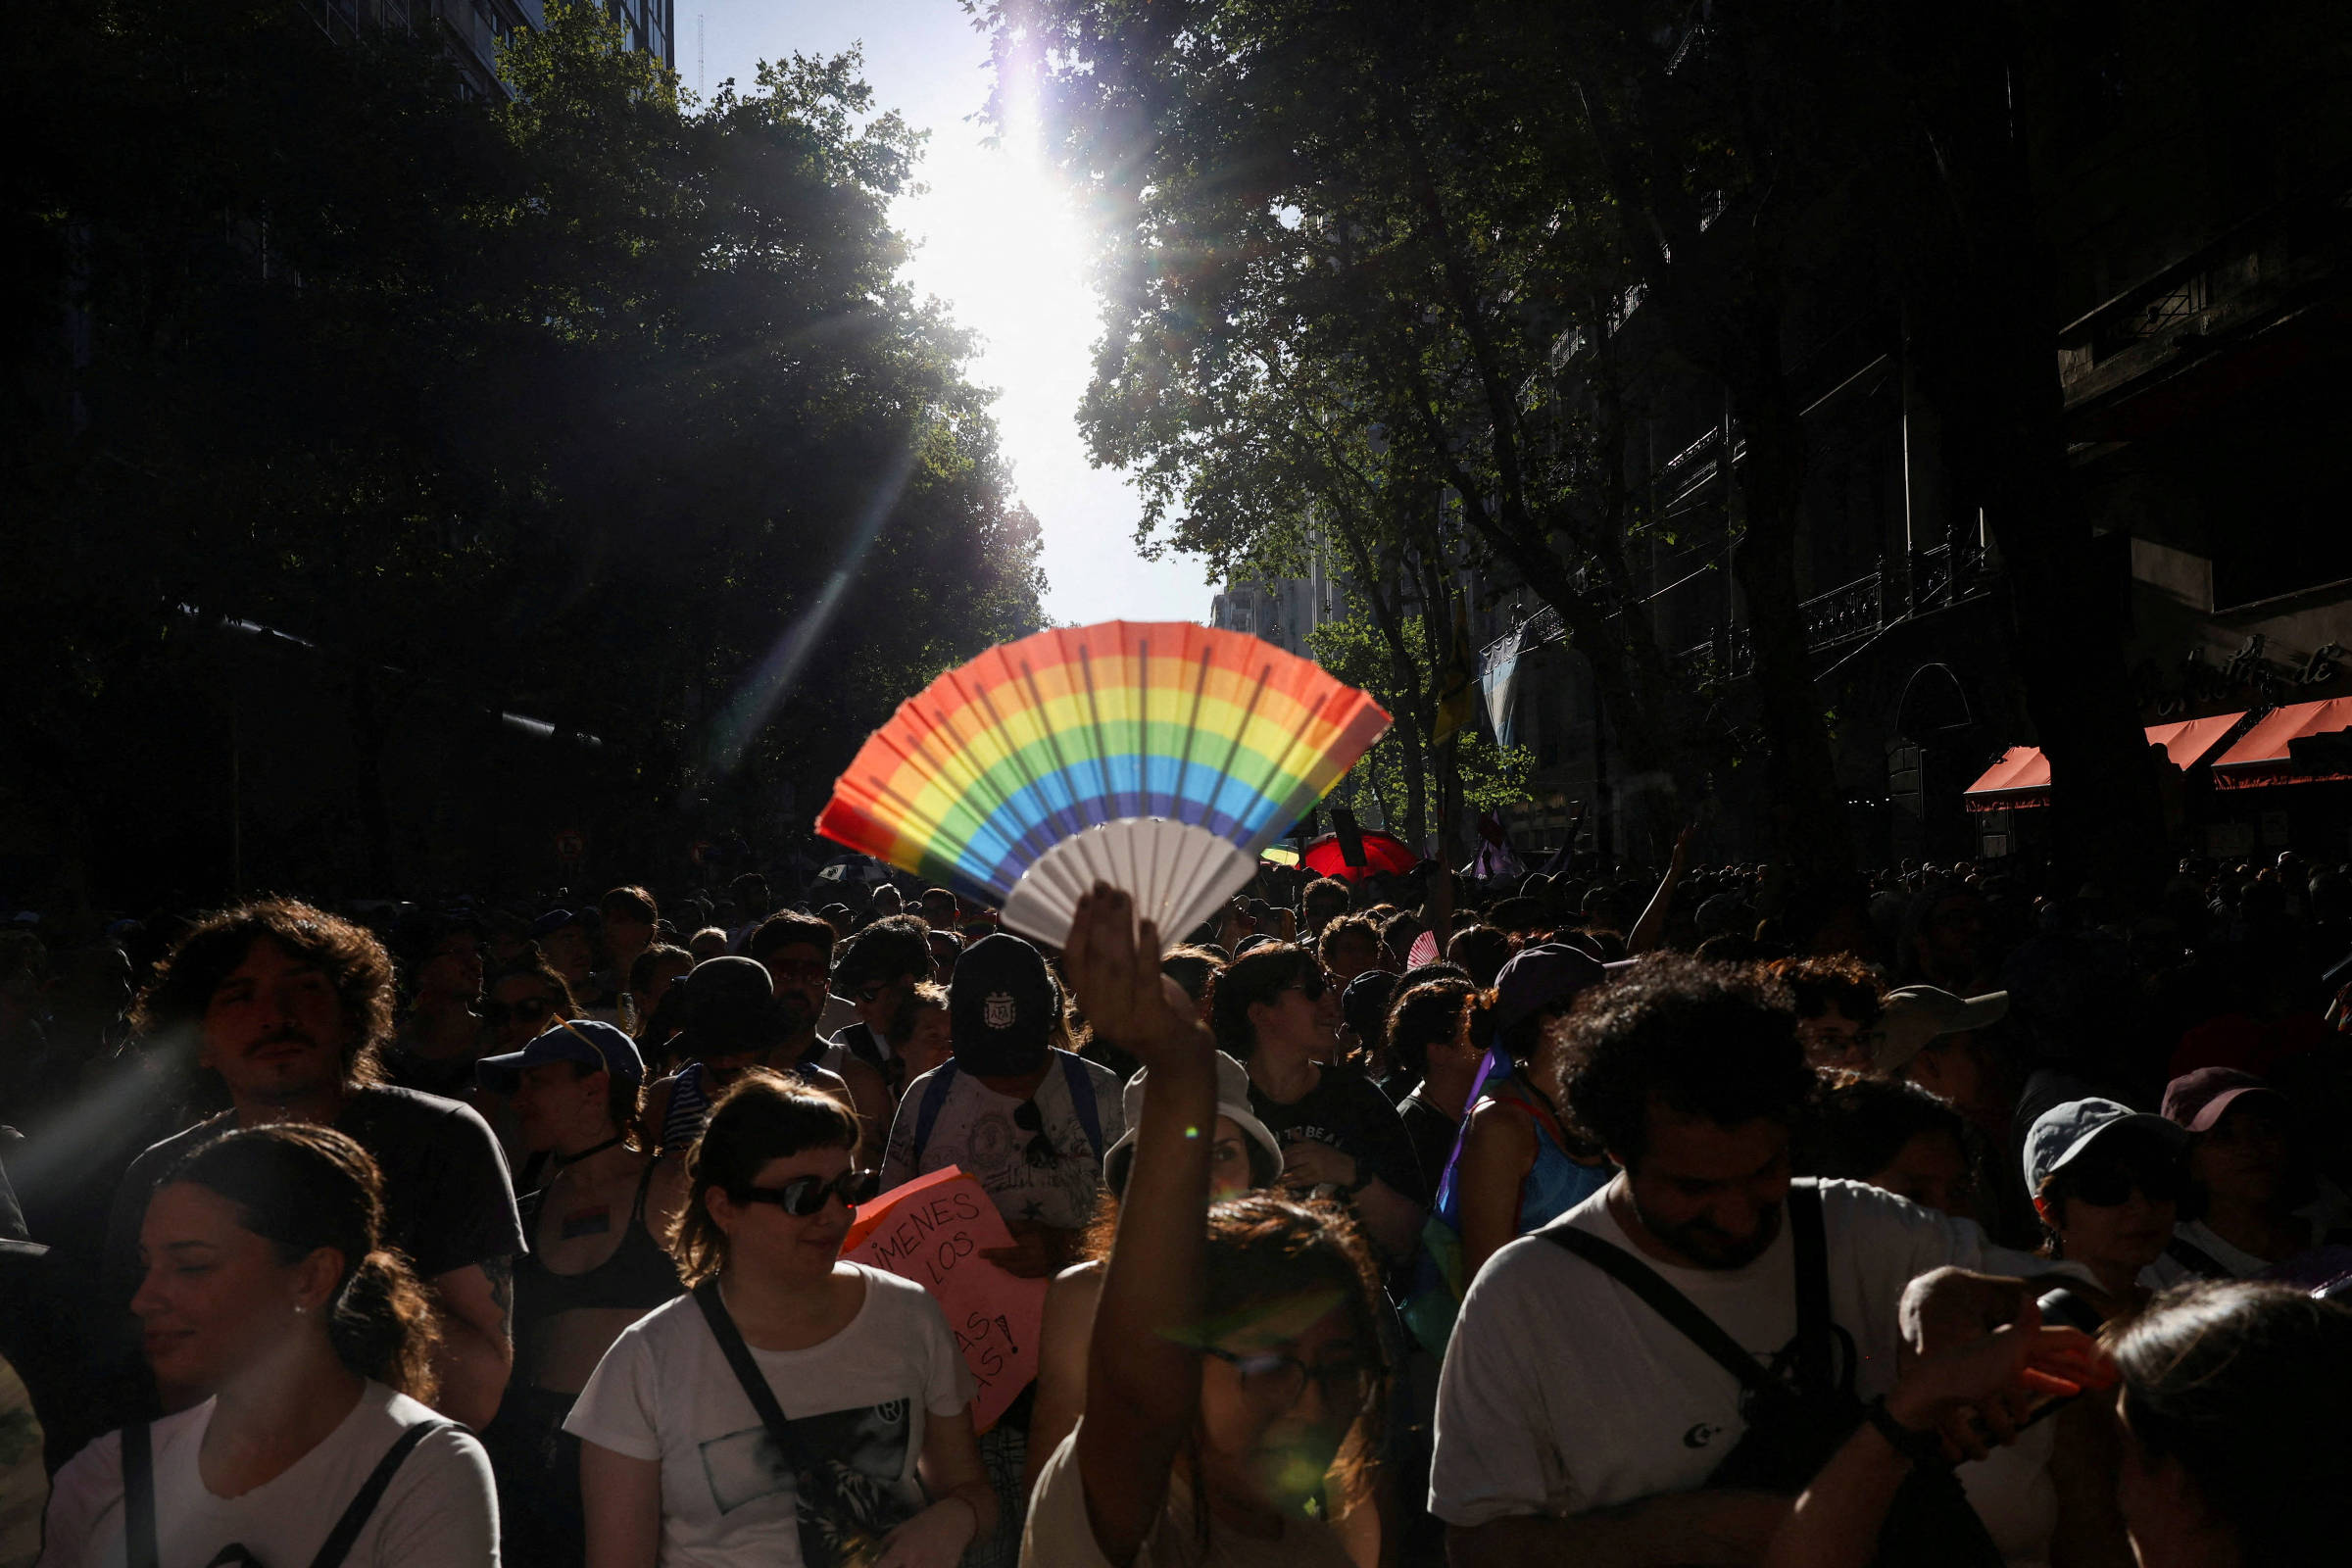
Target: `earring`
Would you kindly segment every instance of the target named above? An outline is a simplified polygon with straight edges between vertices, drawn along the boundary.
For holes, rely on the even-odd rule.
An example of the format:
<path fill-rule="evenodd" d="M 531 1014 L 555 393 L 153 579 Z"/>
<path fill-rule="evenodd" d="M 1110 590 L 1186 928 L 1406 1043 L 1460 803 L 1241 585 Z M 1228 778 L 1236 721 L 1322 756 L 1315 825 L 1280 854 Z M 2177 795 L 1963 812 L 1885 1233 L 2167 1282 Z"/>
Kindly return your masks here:
<path fill-rule="evenodd" d="M 293 1305 L 293 1311 L 295 1315 L 300 1316 L 307 1315 L 308 1309 L 304 1304 L 298 1302 Z"/>

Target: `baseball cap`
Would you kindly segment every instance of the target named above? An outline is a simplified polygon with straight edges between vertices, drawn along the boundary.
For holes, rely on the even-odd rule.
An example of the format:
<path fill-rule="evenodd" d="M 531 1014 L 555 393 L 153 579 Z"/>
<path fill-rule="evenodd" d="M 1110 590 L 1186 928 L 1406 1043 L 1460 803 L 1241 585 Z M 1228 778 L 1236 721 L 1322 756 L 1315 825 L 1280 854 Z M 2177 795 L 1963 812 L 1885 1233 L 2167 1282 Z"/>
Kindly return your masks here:
<path fill-rule="evenodd" d="M 576 924 L 593 931 L 599 923 L 596 911 L 591 907 L 585 907 L 577 911 L 560 907 L 546 911 L 530 923 L 528 934 L 532 940 L 537 940 L 568 925 Z"/>
<path fill-rule="evenodd" d="M 2006 1015 L 2009 1004 L 2008 992 L 1994 992 L 1965 999 L 1934 986 L 1918 985 L 1896 988 L 1883 998 L 1881 1018 L 1875 1030 L 1873 1071 L 1888 1075 L 1916 1057 L 1934 1039 L 1945 1035 L 1988 1027 Z"/>
<path fill-rule="evenodd" d="M 2146 1128 L 2168 1147 L 2184 1148 L 2189 1134 L 2178 1124 L 2156 1114 L 2136 1111 L 2108 1099 L 2094 1097 L 2057 1104 L 2036 1118 L 2027 1136 L 2022 1159 L 2029 1193 L 2038 1193 L 2044 1180 L 2082 1155 L 2099 1138 L 2121 1128 Z"/>
<path fill-rule="evenodd" d="M 952 1036 L 959 1053 L 969 1047 L 995 1060 L 1047 1045 L 1059 1012 L 1060 994 L 1039 951 L 1020 937 L 999 932 L 982 939 L 958 956 L 949 984 Z"/>
<path fill-rule="evenodd" d="M 1381 970 L 1367 970 L 1357 975 L 1343 992 L 1341 1005 L 1343 1018 L 1360 1040 L 1370 1043 L 1379 1039 L 1397 976 Z"/>
<path fill-rule="evenodd" d="M 1604 979 L 1604 966 L 1587 953 L 1564 944 L 1546 943 L 1526 947 L 1504 963 L 1497 975 L 1494 1023 L 1498 1034 L 1544 1009 L 1572 1002 L 1581 992 Z"/>
<path fill-rule="evenodd" d="M 2217 1126 L 2232 1105 L 2245 1096 L 2260 1096 L 2283 1112 L 2289 1106 L 2285 1097 L 2257 1075 L 2229 1067 L 2208 1066 L 2175 1078 L 2166 1088 L 2161 1104 L 2162 1116 L 2193 1133 L 2205 1133 Z"/>
<path fill-rule="evenodd" d="M 768 969 L 757 960 L 740 956 L 722 956 L 700 962 L 680 983 L 686 992 L 689 1038 L 696 1051 L 718 1054 L 765 1048 L 776 1043 L 784 1031 Z"/>
<path fill-rule="evenodd" d="M 500 1093 L 512 1093 L 525 1068 L 556 1061 L 572 1062 L 607 1071 L 630 1083 L 643 1083 L 646 1068 L 635 1042 L 619 1028 L 597 1019 L 561 1020 L 530 1042 L 520 1052 L 482 1058 L 476 1064 L 477 1081 L 484 1087 Z"/>
<path fill-rule="evenodd" d="M 1280 1143 L 1251 1108 L 1247 1069 L 1238 1059 L 1220 1051 L 1216 1054 L 1217 1090 L 1215 1114 L 1235 1121 L 1250 1146 L 1252 1186 L 1274 1186 L 1283 1168 Z M 1122 1088 L 1122 1107 L 1126 1129 L 1104 1153 L 1102 1166 L 1105 1183 L 1114 1195 L 1122 1194 L 1133 1158 L 1149 1069 L 1141 1068 Z"/>

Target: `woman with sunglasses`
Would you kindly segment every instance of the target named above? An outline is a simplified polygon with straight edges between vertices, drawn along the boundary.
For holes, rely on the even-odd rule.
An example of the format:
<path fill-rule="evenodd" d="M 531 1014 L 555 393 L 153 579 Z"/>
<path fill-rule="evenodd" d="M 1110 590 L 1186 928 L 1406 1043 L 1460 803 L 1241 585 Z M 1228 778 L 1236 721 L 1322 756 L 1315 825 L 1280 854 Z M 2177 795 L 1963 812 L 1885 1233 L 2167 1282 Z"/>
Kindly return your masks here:
<path fill-rule="evenodd" d="M 1248 1065 L 1252 1110 L 1285 1146 L 1284 1185 L 1296 1191 L 1348 1198 L 1376 1250 L 1392 1264 L 1409 1257 L 1418 1242 L 1427 1197 L 1410 1137 L 1395 1105 L 1360 1071 L 1337 1065 L 1340 994 L 1310 949 L 1275 942 L 1252 949 L 1214 975 L 1208 999 L 1209 1022 L 1218 1048 Z"/>
<path fill-rule="evenodd" d="M 917 1285 L 838 1257 L 854 1204 L 874 1196 L 876 1173 L 853 1168 L 858 1126 L 845 1103 L 767 1069 L 751 1068 L 727 1090 L 686 1156 L 688 1199 L 670 1245 L 691 1293 L 625 1329 L 597 1368 L 564 1426 L 581 1440 L 589 1568 L 756 1564 L 807 1568 L 852 1561 L 887 1568 L 950 1568 L 993 1521 L 995 1507 L 968 1413 L 972 1380 L 936 1302 Z"/>
<path fill-rule="evenodd" d="M 1100 886 L 1080 904 L 1063 959 L 1094 1028 L 1141 1058 L 1151 1076 L 1095 1320 L 1085 1413 L 1044 1466 L 1031 1500 L 1021 1558 L 1025 1568 L 1350 1568 L 1348 1553 L 1322 1519 L 1340 1455 L 1379 1449 L 1387 1376 L 1376 1325 L 1380 1291 L 1368 1250 L 1338 1209 L 1255 1194 L 1210 1206 L 1212 1142 L 1198 1135 L 1218 1113 L 1217 1051 L 1181 988 L 1159 973 L 1157 932 L 1137 925 L 1129 897 Z"/>
<path fill-rule="evenodd" d="M 2120 1325 L 2143 1312 L 2151 1298 L 2140 1277 L 2170 1242 L 2186 1178 L 2186 1132 L 2160 1116 L 2132 1110 L 2113 1101 L 2093 1098 L 2058 1103 L 2034 1121 L 2023 1151 L 2024 1174 L 2046 1232 L 2046 1254 L 2089 1271 L 2096 1291 L 2066 1288 L 2042 1297 L 2041 1308 L 2048 1321 L 2097 1333 L 2104 1322 Z M 2132 1560 L 2117 1500 L 2126 1447 L 2109 1402 L 2082 1399 L 2060 1409 L 2044 1431 L 2029 1430 L 2016 1446 L 1961 1472 L 1986 1523 L 2001 1530 L 2003 1497 L 2030 1507 L 2011 1511 L 2004 1542 L 2020 1535 L 2013 1522 L 2033 1515 L 2047 1548 L 2039 1561 L 2124 1563 Z M 2038 1506 L 2019 1480 L 2041 1481 L 2031 1473 L 2036 1464 L 2046 1481 Z M 1991 1486 L 1969 1472 L 2007 1470 L 2005 1494 L 1997 1473 Z"/>
<path fill-rule="evenodd" d="M 505 1056 L 519 1053 L 555 1023 L 585 1016 L 564 980 L 535 954 L 491 978 L 480 1010 L 484 1034 L 483 1056 Z M 517 1111 L 507 1095 L 477 1079 L 468 1099 L 492 1128 L 516 1174 L 514 1185 L 518 1193 L 535 1190 L 543 1178 L 546 1155 L 527 1147 Z"/>
<path fill-rule="evenodd" d="M 2091 1273 L 2105 1301 L 2104 1316 L 2128 1315 L 2144 1305 L 2150 1293 L 2140 1285 L 2140 1273 L 2158 1258 L 2171 1239 L 2186 1178 L 2186 1131 L 2160 1116 L 2132 1110 L 2112 1101 L 2094 1098 L 2063 1102 L 2038 1116 L 2029 1133 L 2024 1153 L 2025 1175 L 2048 1237 L 2046 1250 L 2053 1257 L 2083 1266 Z"/>
<path fill-rule="evenodd" d="M 486 1055 L 503 1055 L 519 1052 L 557 1020 L 582 1016 L 565 981 L 541 959 L 533 958 L 502 970 L 492 980 L 480 1014 L 490 1034 Z"/>

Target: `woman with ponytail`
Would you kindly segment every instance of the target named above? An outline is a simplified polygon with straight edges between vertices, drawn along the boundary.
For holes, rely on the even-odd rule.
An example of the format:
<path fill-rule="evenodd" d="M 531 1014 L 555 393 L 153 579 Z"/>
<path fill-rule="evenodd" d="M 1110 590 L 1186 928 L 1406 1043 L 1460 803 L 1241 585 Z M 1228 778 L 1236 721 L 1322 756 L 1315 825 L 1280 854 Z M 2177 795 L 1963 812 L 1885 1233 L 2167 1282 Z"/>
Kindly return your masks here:
<path fill-rule="evenodd" d="M 196 1148 L 166 1173 L 147 1207 L 139 1239 L 143 1280 L 132 1305 L 159 1382 L 211 1391 L 205 1401 L 158 1421 L 126 1428 L 93 1443 L 60 1471 L 50 1501 L 42 1567 L 209 1568 L 220 1563 L 320 1568 L 495 1568 L 499 1551 L 491 1474 L 479 1444 L 419 1402 L 432 1396 L 434 1315 L 407 1261 L 381 1247 L 380 1176 L 370 1156 L 348 1136 L 321 1126 L 278 1124 L 228 1132 Z"/>

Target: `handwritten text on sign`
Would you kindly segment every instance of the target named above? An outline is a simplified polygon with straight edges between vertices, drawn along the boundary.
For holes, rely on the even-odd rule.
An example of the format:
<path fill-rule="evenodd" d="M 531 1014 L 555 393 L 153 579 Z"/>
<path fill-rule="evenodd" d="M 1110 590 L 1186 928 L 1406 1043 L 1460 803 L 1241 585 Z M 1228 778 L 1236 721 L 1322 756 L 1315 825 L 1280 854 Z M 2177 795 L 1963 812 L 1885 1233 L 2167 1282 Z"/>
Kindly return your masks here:
<path fill-rule="evenodd" d="M 976 1429 L 986 1432 L 1036 1374 L 1039 1337 L 1047 1281 L 1017 1279 L 981 1255 L 985 1250 L 1013 1245 L 1008 1229 L 977 1180 L 951 1165 L 896 1189 L 859 1208 L 844 1243 L 843 1257 L 893 1273 L 921 1285 L 936 1298 L 978 1384 L 973 1412 Z"/>

